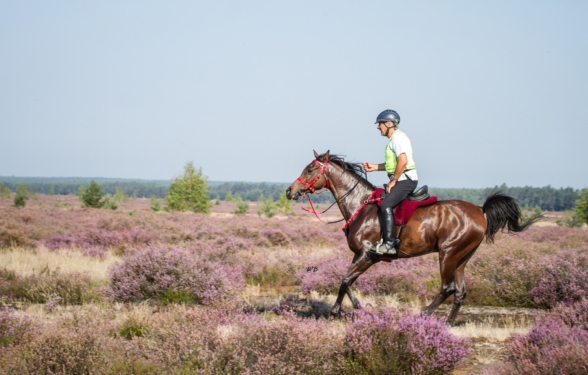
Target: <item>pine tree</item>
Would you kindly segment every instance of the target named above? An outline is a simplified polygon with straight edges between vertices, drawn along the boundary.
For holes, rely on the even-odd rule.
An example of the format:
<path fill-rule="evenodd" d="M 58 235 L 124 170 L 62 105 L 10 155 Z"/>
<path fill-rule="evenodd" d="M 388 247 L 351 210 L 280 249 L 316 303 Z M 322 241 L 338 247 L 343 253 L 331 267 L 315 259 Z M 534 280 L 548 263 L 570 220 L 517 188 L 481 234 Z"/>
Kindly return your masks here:
<path fill-rule="evenodd" d="M 84 207 L 99 208 L 103 206 L 104 202 L 100 201 L 103 195 L 103 191 L 100 185 L 96 181 L 92 180 L 90 183 L 89 187 L 84 189 L 81 197 L 82 203 Z"/>
<path fill-rule="evenodd" d="M 292 212 L 292 206 L 291 201 L 287 198 L 286 191 L 283 191 L 280 195 L 278 202 L 276 203 L 276 207 L 279 212 L 284 212 L 284 213 L 288 212 Z"/>
<path fill-rule="evenodd" d="M 17 186 L 16 193 L 14 200 L 14 206 L 19 207 L 25 207 L 26 203 L 26 202 L 29 198 L 28 191 L 25 183 L 22 183 Z"/>
<path fill-rule="evenodd" d="M 237 207 L 235 211 L 233 212 L 236 214 L 244 214 L 248 211 L 249 207 L 249 202 L 243 200 L 239 194 L 235 194 L 235 200 Z"/>
<path fill-rule="evenodd" d="M 258 203 L 258 216 L 260 216 L 264 215 L 269 218 L 273 217 L 275 214 L 275 208 L 276 210 L 275 204 L 271 195 L 266 199 L 264 198 L 263 194 L 259 196 Z"/>
<path fill-rule="evenodd" d="M 588 224 L 588 188 L 587 188 L 579 192 L 579 198 L 575 203 L 575 212 L 578 218 L 583 222 L 587 224 Z"/>
<path fill-rule="evenodd" d="M 0 199 L 9 199 L 10 197 L 11 191 L 8 187 L 1 183 L 0 184 Z"/>
<path fill-rule="evenodd" d="M 150 208 L 155 212 L 159 212 L 161 209 L 161 202 L 157 199 L 155 195 L 152 195 L 150 203 Z"/>
<path fill-rule="evenodd" d="M 186 164 L 183 175 L 178 177 L 172 182 L 166 199 L 170 210 L 185 211 L 190 211 L 204 213 L 208 213 L 210 209 L 208 198 L 208 187 L 206 182 L 206 178 L 202 174 L 202 169 L 196 170 L 192 162 Z"/>

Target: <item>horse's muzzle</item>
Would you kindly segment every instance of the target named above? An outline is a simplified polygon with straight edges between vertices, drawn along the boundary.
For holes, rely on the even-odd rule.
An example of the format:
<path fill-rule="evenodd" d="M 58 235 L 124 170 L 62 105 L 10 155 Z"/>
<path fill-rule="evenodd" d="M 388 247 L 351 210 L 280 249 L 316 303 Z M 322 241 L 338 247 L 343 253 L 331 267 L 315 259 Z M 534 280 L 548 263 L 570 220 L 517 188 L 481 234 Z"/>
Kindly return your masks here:
<path fill-rule="evenodd" d="M 292 194 L 292 190 L 290 187 L 286 189 L 286 194 L 287 198 L 291 200 L 295 200 L 299 198 L 301 195 L 301 194 L 300 190 L 298 190 L 293 193 Z"/>

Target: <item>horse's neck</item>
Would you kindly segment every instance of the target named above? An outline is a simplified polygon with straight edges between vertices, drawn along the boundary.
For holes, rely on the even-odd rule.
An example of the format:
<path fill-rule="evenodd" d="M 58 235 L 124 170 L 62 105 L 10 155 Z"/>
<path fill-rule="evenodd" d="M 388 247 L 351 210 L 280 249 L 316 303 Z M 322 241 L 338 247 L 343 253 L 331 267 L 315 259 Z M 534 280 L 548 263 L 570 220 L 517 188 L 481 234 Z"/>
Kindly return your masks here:
<path fill-rule="evenodd" d="M 334 167 L 328 177 L 331 182 L 331 191 L 338 204 L 340 211 L 347 221 L 355 211 L 357 211 L 364 201 L 368 199 L 374 189 L 368 186 L 363 182 L 360 179 L 356 174 L 350 171 L 345 171 L 338 167 Z"/>

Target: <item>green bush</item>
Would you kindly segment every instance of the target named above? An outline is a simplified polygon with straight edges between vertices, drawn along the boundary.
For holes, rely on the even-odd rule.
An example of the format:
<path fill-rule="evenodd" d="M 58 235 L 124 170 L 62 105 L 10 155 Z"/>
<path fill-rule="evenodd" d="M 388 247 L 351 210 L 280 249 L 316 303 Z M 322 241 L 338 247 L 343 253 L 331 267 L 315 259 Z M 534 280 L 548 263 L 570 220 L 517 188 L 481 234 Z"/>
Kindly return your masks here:
<path fill-rule="evenodd" d="M 110 194 L 107 194 L 103 202 L 102 203 L 102 208 L 115 210 L 116 209 L 118 208 L 118 202 L 116 198 L 113 198 L 111 201 L 112 196 L 111 198 Z"/>
<path fill-rule="evenodd" d="M 579 192 L 579 198 L 575 203 L 575 212 L 578 219 L 584 223 L 588 224 L 588 188 L 587 188 Z"/>
<path fill-rule="evenodd" d="M 249 202 L 245 201 L 242 200 L 241 196 L 237 194 L 235 199 L 237 207 L 234 213 L 237 214 L 244 214 L 248 211 L 249 207 Z"/>
<path fill-rule="evenodd" d="M 14 200 L 14 206 L 19 207 L 25 207 L 26 203 L 26 202 L 29 198 L 29 193 L 25 184 L 21 183 L 22 184 L 19 184 L 16 190 L 16 194 Z"/>
<path fill-rule="evenodd" d="M 192 162 L 185 165 L 184 175 L 178 177 L 172 182 L 166 199 L 170 210 L 181 211 L 190 211 L 204 213 L 208 213 L 210 209 L 208 201 L 208 187 L 206 181 L 206 177 L 203 176 L 200 168 L 197 172 Z"/>
<path fill-rule="evenodd" d="M 564 211 L 561 218 L 556 220 L 556 224 L 559 226 L 570 227 L 580 227 L 583 225 L 583 221 L 580 218 L 574 211 Z"/>
<path fill-rule="evenodd" d="M 96 182 L 92 180 L 88 188 L 83 189 L 81 197 L 81 200 L 84 207 L 99 208 L 103 206 L 104 202 L 100 201 L 103 195 L 103 191 L 100 185 Z"/>
<path fill-rule="evenodd" d="M 262 193 L 258 200 L 258 210 L 257 212 L 260 217 L 263 215 L 269 218 L 273 217 L 275 214 L 276 206 L 274 202 L 272 197 L 270 195 L 266 200 Z"/>
<path fill-rule="evenodd" d="M 10 198 L 11 190 L 7 187 L 4 184 L 0 183 L 0 199 L 8 199 Z"/>
<path fill-rule="evenodd" d="M 230 189 L 225 196 L 225 201 L 229 202 L 232 201 L 233 201 L 234 198 L 232 193 Z"/>
<path fill-rule="evenodd" d="M 283 191 L 280 195 L 278 202 L 276 203 L 276 207 L 279 212 L 284 212 L 284 213 L 288 212 L 292 212 L 292 202 L 287 198 L 286 191 Z"/>
<path fill-rule="evenodd" d="M 150 207 L 152 211 L 157 212 L 161 211 L 161 202 L 157 199 L 155 195 L 152 195 L 150 202 Z"/>

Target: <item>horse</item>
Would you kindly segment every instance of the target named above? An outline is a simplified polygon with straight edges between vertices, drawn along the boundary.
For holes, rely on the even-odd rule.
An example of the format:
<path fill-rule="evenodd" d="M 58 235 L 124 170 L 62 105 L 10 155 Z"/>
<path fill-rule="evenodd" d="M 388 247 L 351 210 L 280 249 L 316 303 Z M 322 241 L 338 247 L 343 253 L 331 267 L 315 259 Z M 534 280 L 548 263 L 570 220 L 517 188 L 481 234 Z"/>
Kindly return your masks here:
<path fill-rule="evenodd" d="M 408 258 L 438 252 L 440 265 L 441 285 L 438 295 L 423 311 L 424 315 L 429 315 L 450 296 L 454 295 L 452 307 L 447 319 L 447 325 L 453 325 L 467 294 L 464 276 L 464 268 L 484 239 L 489 243 L 493 243 L 496 232 L 506 229 L 510 234 L 524 231 L 542 217 L 538 214 L 524 221 L 516 199 L 496 191 L 488 196 L 482 207 L 460 200 L 441 200 L 430 205 L 417 208 L 401 232 L 401 245 L 395 258 Z M 365 172 L 360 164 L 347 162 L 340 155 L 331 155 L 329 151 L 320 155 L 314 151 L 315 159 L 306 166 L 298 178 L 286 190 L 287 199 L 296 199 L 324 188 L 330 190 L 347 224 L 345 232 L 349 248 L 354 254 L 351 264 L 342 280 L 336 301 L 331 310 L 332 316 L 342 316 L 341 305 L 346 294 L 350 299 L 354 309 L 361 309 L 360 303 L 350 288 L 357 278 L 372 266 L 387 257 L 368 252 L 369 246 L 380 239 L 381 233 L 376 204 L 365 204 L 376 188 L 364 177 Z"/>

